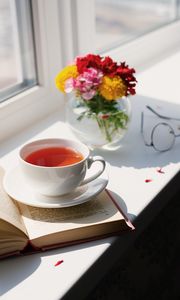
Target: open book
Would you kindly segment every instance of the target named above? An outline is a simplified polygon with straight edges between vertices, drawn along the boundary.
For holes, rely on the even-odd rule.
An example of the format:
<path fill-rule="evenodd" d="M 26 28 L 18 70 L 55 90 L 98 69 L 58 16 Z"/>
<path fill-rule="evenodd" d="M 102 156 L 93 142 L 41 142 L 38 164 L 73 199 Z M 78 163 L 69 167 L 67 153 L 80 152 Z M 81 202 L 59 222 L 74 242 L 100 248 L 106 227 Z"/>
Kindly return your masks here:
<path fill-rule="evenodd" d="M 26 205 L 15 201 L 6 194 L 2 185 L 3 170 L 0 168 L 0 257 L 8 256 L 16 253 L 23 254 L 29 251 L 30 248 L 33 251 L 39 251 L 83 242 L 118 233 L 124 230 L 130 230 L 130 228 L 119 210 L 108 193 L 104 191 L 93 199 L 85 203 L 76 206 L 64 208 L 39 208 Z"/>

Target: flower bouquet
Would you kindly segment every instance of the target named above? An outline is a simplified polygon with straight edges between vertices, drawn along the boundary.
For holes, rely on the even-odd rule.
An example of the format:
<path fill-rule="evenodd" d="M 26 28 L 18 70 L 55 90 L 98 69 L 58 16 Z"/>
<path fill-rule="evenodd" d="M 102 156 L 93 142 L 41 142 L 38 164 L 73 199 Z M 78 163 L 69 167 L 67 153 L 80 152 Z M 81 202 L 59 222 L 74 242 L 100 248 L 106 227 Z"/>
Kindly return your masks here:
<path fill-rule="evenodd" d="M 85 118 L 93 119 L 98 125 L 98 126 L 108 143 L 112 143 L 114 135 L 117 135 L 120 130 L 125 129 L 129 120 L 129 117 L 125 110 L 119 109 L 119 104 L 122 99 L 135 94 L 136 79 L 134 75 L 135 71 L 134 68 L 130 68 L 125 62 L 118 63 L 114 61 L 109 57 L 102 57 L 99 55 L 89 54 L 81 57 L 76 57 L 74 63 L 65 67 L 55 78 L 56 87 L 63 93 L 69 93 L 74 92 L 77 106 L 85 108 L 77 118 L 79 122 Z"/>

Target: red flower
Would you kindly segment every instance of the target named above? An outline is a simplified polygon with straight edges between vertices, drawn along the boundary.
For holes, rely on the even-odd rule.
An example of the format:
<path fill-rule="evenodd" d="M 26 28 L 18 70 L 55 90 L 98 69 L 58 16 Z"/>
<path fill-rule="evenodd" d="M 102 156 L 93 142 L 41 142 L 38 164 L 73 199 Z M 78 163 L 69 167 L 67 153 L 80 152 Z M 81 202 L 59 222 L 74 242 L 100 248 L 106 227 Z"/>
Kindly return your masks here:
<path fill-rule="evenodd" d="M 127 91 L 126 95 L 134 95 L 136 93 L 135 90 L 136 83 L 137 81 L 134 75 L 133 75 L 135 72 L 134 68 L 129 68 L 129 66 L 124 63 L 126 62 L 122 62 L 118 68 L 117 67 L 116 74 L 118 75 L 124 80 L 125 84 L 127 87 Z"/>
<path fill-rule="evenodd" d="M 104 58 L 98 55 L 90 54 L 85 55 L 87 56 L 77 57 L 76 60 L 77 69 L 79 73 L 80 74 L 81 74 L 89 68 L 93 68 L 97 70 L 101 70 L 102 71 L 104 75 L 109 75 L 107 76 L 113 77 L 117 75 L 123 80 L 127 88 L 126 95 L 126 96 L 130 95 L 134 95 L 136 93 L 135 90 L 136 83 L 137 81 L 134 75 L 135 71 L 134 68 L 129 68 L 129 66 L 124 62 L 120 63 L 119 65 L 115 62 L 108 56 L 104 57 Z"/>
<path fill-rule="evenodd" d="M 81 74 L 89 68 L 91 67 L 97 69 L 101 69 L 101 57 L 98 55 L 89 54 L 83 57 L 78 57 L 76 58 L 76 62 L 77 68 L 79 73 Z"/>
<path fill-rule="evenodd" d="M 102 71 L 105 75 L 114 76 L 116 72 L 117 67 L 117 63 L 113 61 L 110 57 L 108 57 L 108 56 L 104 58 L 101 62 L 101 69 Z"/>

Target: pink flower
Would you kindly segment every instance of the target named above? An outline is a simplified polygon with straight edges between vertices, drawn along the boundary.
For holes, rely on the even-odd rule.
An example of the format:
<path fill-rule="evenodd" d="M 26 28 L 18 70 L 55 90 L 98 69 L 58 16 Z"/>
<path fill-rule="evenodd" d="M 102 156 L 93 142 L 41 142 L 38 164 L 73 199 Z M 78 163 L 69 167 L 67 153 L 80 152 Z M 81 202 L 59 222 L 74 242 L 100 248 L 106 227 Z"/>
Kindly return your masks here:
<path fill-rule="evenodd" d="M 96 92 L 95 90 L 90 90 L 90 91 L 82 93 L 82 97 L 86 100 L 90 100 L 95 96 Z"/>
<path fill-rule="evenodd" d="M 65 84 L 65 88 L 64 89 L 66 93 L 69 93 L 73 91 L 75 84 L 75 79 L 74 78 L 70 78 L 66 80 Z"/>
<path fill-rule="evenodd" d="M 96 93 L 97 88 L 101 82 L 102 81 L 103 73 L 100 71 L 93 68 L 90 68 L 88 69 L 77 77 L 74 81 L 74 88 L 78 90 L 81 94 L 82 96 L 85 100 L 89 100 L 93 98 Z"/>
<path fill-rule="evenodd" d="M 93 98 L 95 96 L 97 88 L 102 81 L 103 73 L 99 70 L 97 70 L 93 68 L 89 68 L 81 74 L 76 78 L 70 78 L 66 80 L 64 89 L 66 93 L 69 93 L 73 91 L 73 90 L 77 90 L 85 100 L 89 100 Z"/>

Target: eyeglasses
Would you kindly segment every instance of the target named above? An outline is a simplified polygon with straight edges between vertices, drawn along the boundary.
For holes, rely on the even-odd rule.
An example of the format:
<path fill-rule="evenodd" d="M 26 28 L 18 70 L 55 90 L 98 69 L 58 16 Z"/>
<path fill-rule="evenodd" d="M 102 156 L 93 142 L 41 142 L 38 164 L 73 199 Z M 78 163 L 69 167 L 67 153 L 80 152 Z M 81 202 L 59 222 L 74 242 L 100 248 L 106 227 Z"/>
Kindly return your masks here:
<path fill-rule="evenodd" d="M 150 143 L 147 143 L 144 136 L 144 130 L 143 132 L 144 122 L 144 114 L 142 111 L 141 116 L 141 131 L 145 145 L 148 146 L 153 146 L 155 150 L 163 152 L 164 151 L 170 150 L 174 145 L 176 137 L 180 137 L 180 134 L 176 135 L 174 130 L 169 124 L 165 122 L 161 122 L 155 125 L 152 129 L 150 137 Z M 165 116 L 160 114 L 151 107 L 148 105 L 145 107 L 148 109 L 157 116 L 162 119 L 180 121 L 180 118 L 176 118 Z"/>

